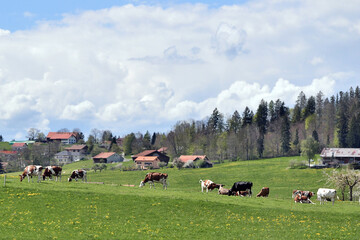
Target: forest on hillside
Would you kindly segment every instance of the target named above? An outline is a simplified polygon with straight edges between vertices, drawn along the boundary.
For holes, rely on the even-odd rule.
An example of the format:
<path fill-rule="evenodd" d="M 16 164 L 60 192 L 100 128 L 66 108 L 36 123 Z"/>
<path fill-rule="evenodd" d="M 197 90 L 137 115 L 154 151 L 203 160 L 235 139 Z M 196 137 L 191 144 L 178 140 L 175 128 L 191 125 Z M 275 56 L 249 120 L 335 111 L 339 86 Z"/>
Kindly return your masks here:
<path fill-rule="evenodd" d="M 358 86 L 354 90 L 351 86 L 348 92 L 340 92 L 330 97 L 325 97 L 320 90 L 316 96 L 307 96 L 301 91 L 298 96 L 293 108 L 289 108 L 281 99 L 273 100 L 269 102 L 262 100 L 255 111 L 246 107 L 242 112 L 237 110 L 230 116 L 226 118 L 216 107 L 210 116 L 202 120 L 178 121 L 168 133 L 155 133 L 151 136 L 149 132 L 144 133 L 131 133 L 125 136 L 123 146 L 126 155 L 135 154 L 145 149 L 153 149 L 164 146 L 168 147 L 168 154 L 173 158 L 185 154 L 207 155 L 211 160 L 220 160 L 229 159 L 234 161 L 273 157 L 297 155 L 301 154 L 301 142 L 312 137 L 319 145 L 319 153 L 323 147 L 360 148 L 360 90 Z"/>

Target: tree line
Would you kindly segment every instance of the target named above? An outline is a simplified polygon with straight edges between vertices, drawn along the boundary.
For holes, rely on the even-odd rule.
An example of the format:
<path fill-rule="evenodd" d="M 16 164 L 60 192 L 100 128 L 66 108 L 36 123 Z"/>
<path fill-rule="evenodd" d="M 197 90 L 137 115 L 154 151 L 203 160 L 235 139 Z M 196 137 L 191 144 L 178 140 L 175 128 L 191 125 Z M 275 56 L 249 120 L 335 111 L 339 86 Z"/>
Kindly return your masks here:
<path fill-rule="evenodd" d="M 231 115 L 226 117 L 216 107 L 209 117 L 201 120 L 178 121 L 168 133 L 155 133 L 151 135 L 148 131 L 144 134 L 138 133 L 131 133 L 125 136 L 123 147 L 126 155 L 137 153 L 145 149 L 153 149 L 164 146 L 168 147 L 168 152 L 173 158 L 185 154 L 207 155 L 211 159 L 223 161 L 224 159 L 237 160 L 248 160 L 262 158 L 297 155 L 301 154 L 301 142 L 308 139 L 313 139 L 317 144 L 319 153 L 323 147 L 360 148 L 360 90 L 357 86 L 354 91 L 352 87 L 347 91 L 338 93 L 330 97 L 325 97 L 320 90 L 315 96 L 306 96 L 304 92 L 300 92 L 293 108 L 289 108 L 282 99 L 272 100 L 268 102 L 262 99 L 255 111 L 247 107 L 241 112 L 237 110 Z"/>

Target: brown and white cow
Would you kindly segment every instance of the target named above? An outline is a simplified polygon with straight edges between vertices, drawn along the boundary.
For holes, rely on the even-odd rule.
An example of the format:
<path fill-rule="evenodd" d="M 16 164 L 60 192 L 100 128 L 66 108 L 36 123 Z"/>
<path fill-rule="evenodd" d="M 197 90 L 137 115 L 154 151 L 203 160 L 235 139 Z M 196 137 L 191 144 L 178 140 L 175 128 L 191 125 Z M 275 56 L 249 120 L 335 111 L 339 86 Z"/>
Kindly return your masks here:
<path fill-rule="evenodd" d="M 82 179 L 83 182 L 87 182 L 87 172 L 83 169 L 80 169 L 72 171 L 72 173 L 68 179 L 69 183 L 70 182 L 73 180 L 71 179 L 75 179 L 75 181 L 78 181 L 79 178 Z"/>
<path fill-rule="evenodd" d="M 55 176 L 57 182 L 59 177 L 61 182 L 61 176 L 62 168 L 58 166 L 47 166 L 44 171 L 43 176 L 43 180 L 45 180 L 47 176 L 50 180 L 52 177 L 53 176 Z"/>
<path fill-rule="evenodd" d="M 315 204 L 310 199 L 314 194 L 314 193 L 310 191 L 294 190 L 292 196 L 294 200 L 295 203 L 299 202 L 300 203 L 308 203 Z"/>
<path fill-rule="evenodd" d="M 269 188 L 267 187 L 263 187 L 259 193 L 258 192 L 257 197 L 268 197 L 269 193 Z"/>
<path fill-rule="evenodd" d="M 201 191 L 202 193 L 205 189 L 206 191 L 206 192 L 213 190 L 215 185 L 216 185 L 213 181 L 209 180 L 199 180 L 199 182 L 201 185 Z"/>
<path fill-rule="evenodd" d="M 168 174 L 164 173 L 154 172 L 150 172 L 152 173 L 147 173 L 144 180 L 140 182 L 139 188 L 140 187 L 142 187 L 146 185 L 144 184 L 148 182 L 150 186 L 150 188 L 153 186 L 155 188 L 154 182 L 158 183 L 162 183 L 163 185 L 163 189 L 167 189 L 167 180 Z"/>
<path fill-rule="evenodd" d="M 32 165 L 28 165 L 30 166 L 26 166 L 23 173 L 20 176 L 20 183 L 27 175 L 28 181 L 29 183 L 30 181 L 30 176 L 32 180 L 33 181 L 32 177 L 34 176 L 38 176 L 38 178 L 37 182 L 40 182 L 41 180 L 41 175 L 43 168 L 42 166 Z"/>

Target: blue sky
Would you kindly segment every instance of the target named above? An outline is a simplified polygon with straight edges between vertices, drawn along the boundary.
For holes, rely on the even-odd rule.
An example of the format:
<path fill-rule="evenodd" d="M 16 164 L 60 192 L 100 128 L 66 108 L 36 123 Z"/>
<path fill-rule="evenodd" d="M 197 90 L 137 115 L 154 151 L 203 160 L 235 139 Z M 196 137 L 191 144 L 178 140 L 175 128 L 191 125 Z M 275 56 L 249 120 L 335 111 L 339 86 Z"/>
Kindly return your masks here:
<path fill-rule="evenodd" d="M 0 11 L 0 132 L 6 140 L 24 140 L 29 128 L 37 128 L 45 133 L 63 128 L 80 128 L 87 136 L 91 129 L 110 130 L 116 135 L 121 136 L 131 132 L 167 132 L 179 120 L 204 119 L 217 107 L 227 118 L 236 110 L 242 113 L 246 106 L 255 111 L 262 98 L 267 101 L 280 99 L 291 108 L 301 90 L 308 96 L 315 95 L 320 91 L 327 97 L 358 85 L 360 77 L 360 0 L 354 0 L 344 3 L 334 0 L 299 0 L 207 1 L 42 1 L 30 1 L 3 1 Z"/>
<path fill-rule="evenodd" d="M 49 1 L 45 0 L 34 0 L 30 1 L 24 0 L 14 0 L 12 1 L 2 1 L 0 11 L 0 28 L 7 29 L 11 31 L 22 30 L 28 29 L 36 26 L 36 22 L 39 21 L 58 20 L 62 18 L 63 14 L 73 14 L 89 10 L 96 10 L 105 8 L 109 8 L 113 6 L 119 6 L 128 4 L 139 5 L 145 4 L 146 5 L 159 5 L 167 7 L 178 4 L 195 3 L 203 3 L 208 5 L 211 7 L 216 7 L 224 5 L 240 4 L 247 1 L 241 0 L 208 1 L 185 1 L 179 0 L 157 1 L 140 1 L 132 0 L 134 1 L 114 0 L 53 0 Z"/>

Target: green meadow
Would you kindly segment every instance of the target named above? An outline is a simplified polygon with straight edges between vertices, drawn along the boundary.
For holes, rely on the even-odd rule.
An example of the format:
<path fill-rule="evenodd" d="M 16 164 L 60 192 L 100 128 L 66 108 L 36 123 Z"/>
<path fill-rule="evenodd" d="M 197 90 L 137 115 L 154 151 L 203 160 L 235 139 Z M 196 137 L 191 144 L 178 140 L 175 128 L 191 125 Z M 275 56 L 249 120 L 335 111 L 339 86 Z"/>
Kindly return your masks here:
<path fill-rule="evenodd" d="M 93 166 L 90 161 L 84 161 L 64 166 L 62 182 L 47 181 L 35 182 L 19 181 L 18 173 L 7 174 L 6 188 L 3 186 L 4 176 L 0 174 L 0 239 L 238 239 L 242 238 L 253 239 L 293 239 L 297 238 L 324 239 L 360 239 L 360 206 L 358 202 L 336 201 L 334 206 L 329 203 L 320 205 L 315 196 L 313 200 L 317 204 L 295 204 L 291 199 L 292 190 L 297 189 L 308 190 L 316 192 L 319 187 L 326 187 L 322 170 L 310 169 L 288 169 L 289 161 L 296 158 L 291 157 L 217 164 L 208 169 L 181 169 L 170 168 L 158 170 L 169 174 L 167 190 L 163 190 L 161 184 L 155 184 L 157 189 L 149 189 L 148 184 L 143 188 L 137 187 L 148 171 L 124 171 L 107 169 L 101 172 L 88 171 L 88 182 L 94 183 L 66 182 L 70 172 L 76 168 Z M 229 188 L 235 181 L 253 181 L 253 197 L 239 197 L 219 196 L 217 192 L 201 193 L 199 179 L 210 179 Z M 255 198 L 262 187 L 270 187 L 270 194 L 268 198 Z M 93 182 L 102 182 L 105 184 L 97 184 Z M 125 185 L 136 185 L 131 187 Z"/>

